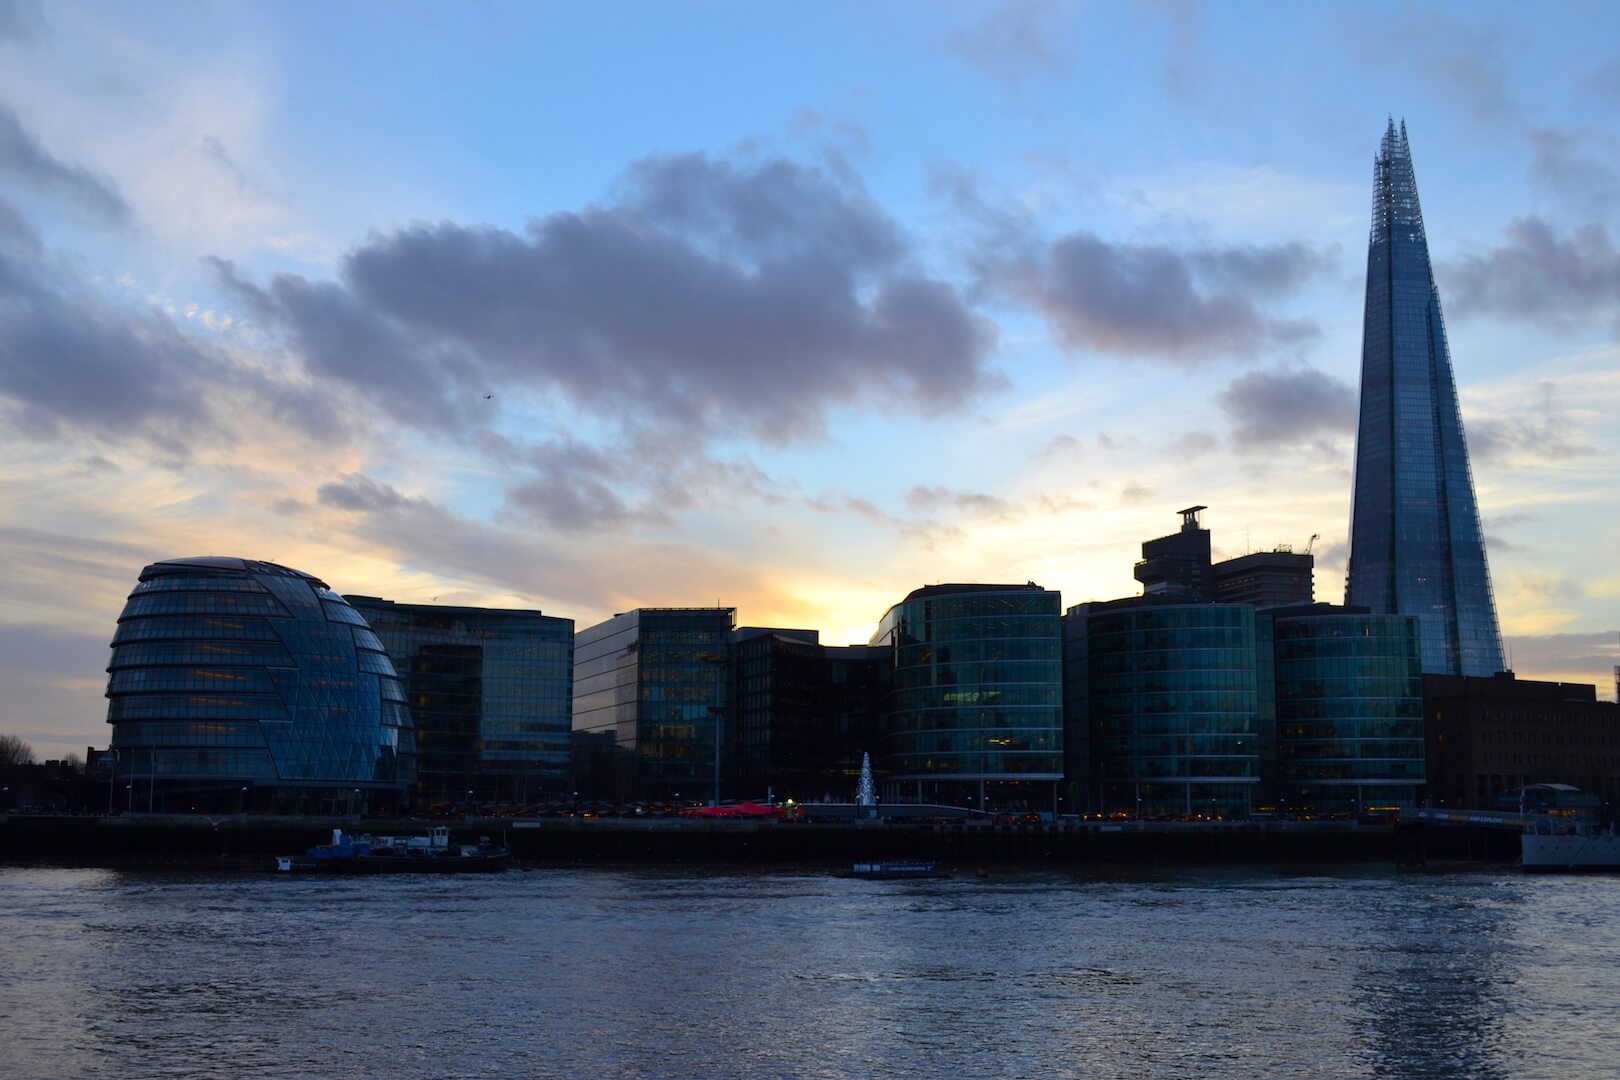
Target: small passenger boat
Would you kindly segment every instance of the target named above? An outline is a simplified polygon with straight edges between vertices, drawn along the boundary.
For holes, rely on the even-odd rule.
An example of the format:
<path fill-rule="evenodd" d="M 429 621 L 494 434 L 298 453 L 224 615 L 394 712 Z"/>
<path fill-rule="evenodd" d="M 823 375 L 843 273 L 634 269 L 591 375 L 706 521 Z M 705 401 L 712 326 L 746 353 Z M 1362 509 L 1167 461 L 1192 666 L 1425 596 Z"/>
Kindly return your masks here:
<path fill-rule="evenodd" d="M 375 873 L 471 873 L 504 871 L 511 863 L 510 853 L 506 848 L 492 845 L 487 837 L 481 837 L 478 844 L 452 844 L 447 826 L 432 828 L 427 836 L 348 836 L 340 829 L 333 829 L 331 843 L 309 848 L 303 856 L 277 856 L 276 869 L 282 872 Z"/>
<path fill-rule="evenodd" d="M 947 878 L 951 874 L 938 868 L 934 861 L 925 862 L 857 862 L 844 876 L 874 880 L 903 879 Z"/>

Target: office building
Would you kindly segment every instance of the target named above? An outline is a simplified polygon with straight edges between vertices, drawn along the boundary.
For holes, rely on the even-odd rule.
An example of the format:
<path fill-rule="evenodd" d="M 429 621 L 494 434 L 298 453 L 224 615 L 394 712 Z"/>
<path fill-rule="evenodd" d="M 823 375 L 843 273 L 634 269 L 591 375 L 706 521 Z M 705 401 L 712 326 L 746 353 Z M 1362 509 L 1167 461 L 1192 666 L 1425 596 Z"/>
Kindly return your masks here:
<path fill-rule="evenodd" d="M 727 710 L 730 677 L 728 648 L 735 621 L 735 608 L 640 608 L 616 616 L 575 634 L 572 728 L 578 745 L 579 776 L 592 787 L 587 797 L 614 802 L 711 802 L 730 796 L 723 786 L 730 767 Z"/>
<path fill-rule="evenodd" d="M 1216 602 L 1246 604 L 1259 608 L 1308 604 L 1313 602 L 1313 556 L 1309 553 L 1297 553 L 1284 549 L 1252 553 L 1215 563 L 1212 569 L 1214 581 L 1214 598 Z"/>
<path fill-rule="evenodd" d="M 1069 666 L 1084 665 L 1084 675 L 1069 678 L 1070 726 L 1086 726 L 1090 741 L 1090 785 L 1096 810 L 1154 816 L 1245 815 L 1257 804 L 1264 748 L 1255 609 L 1246 605 L 1179 602 L 1159 595 L 1074 606 L 1068 613 Z"/>
<path fill-rule="evenodd" d="M 1357 438 L 1346 603 L 1379 613 L 1417 616 L 1424 672 L 1487 677 L 1502 668 L 1502 648 L 1439 298 L 1433 275 L 1406 131 L 1390 123 L 1375 165 L 1375 188 L 1367 270 L 1359 418 Z"/>
<path fill-rule="evenodd" d="M 1276 731 L 1276 797 L 1279 808 L 1300 813 L 1355 813 L 1372 808 L 1417 806 L 1425 778 L 1422 684 L 1416 620 L 1410 616 L 1374 615 L 1365 611 L 1323 604 L 1258 612 L 1257 619 L 1268 628 L 1273 651 Z"/>
<path fill-rule="evenodd" d="M 1060 595 L 1031 583 L 1023 585 L 947 584 L 917 589 L 885 614 L 869 645 L 888 651 L 893 682 L 886 699 L 881 754 L 873 756 L 887 774 L 882 786 L 885 800 L 969 805 L 982 809 L 1053 811 L 1063 768 Z"/>
<path fill-rule="evenodd" d="M 879 721 L 888 684 L 887 651 L 866 646 L 831 647 L 818 643 L 816 632 L 746 628 L 735 632 L 732 652 L 734 668 L 736 790 L 739 798 L 842 802 L 853 800 L 864 752 L 879 752 Z"/>
<path fill-rule="evenodd" d="M 1521 680 L 1508 671 L 1488 678 L 1427 675 L 1423 680 L 1428 762 L 1428 798 L 1433 806 L 1490 809 L 1514 798 L 1523 785 L 1540 783 L 1568 784 L 1596 797 L 1611 810 L 1620 806 L 1620 705 L 1598 699 L 1593 685 Z"/>
<path fill-rule="evenodd" d="M 1143 586 L 1145 595 L 1179 601 L 1206 603 L 1215 601 L 1215 584 L 1211 561 L 1211 541 L 1209 531 L 1201 527 L 1198 514 L 1208 507 L 1199 505 L 1180 511 L 1184 523 L 1177 533 L 1143 542 L 1141 559 L 1134 568 L 1134 576 Z"/>
<path fill-rule="evenodd" d="M 387 650 L 404 685 L 414 724 L 418 751 L 417 802 L 427 806 L 471 802 L 525 804 L 560 798 L 571 792 L 570 757 L 574 621 L 543 615 L 540 611 L 398 603 L 374 597 L 350 595 L 345 599 L 364 616 Z"/>
<path fill-rule="evenodd" d="M 413 732 L 401 685 L 386 650 L 358 612 L 316 577 L 271 563 L 220 556 L 168 560 L 147 566 L 123 608 L 113 640 L 107 693 L 114 770 L 113 803 L 127 810 L 213 813 L 252 810 L 297 813 L 393 812 L 403 805 L 416 772 Z"/>

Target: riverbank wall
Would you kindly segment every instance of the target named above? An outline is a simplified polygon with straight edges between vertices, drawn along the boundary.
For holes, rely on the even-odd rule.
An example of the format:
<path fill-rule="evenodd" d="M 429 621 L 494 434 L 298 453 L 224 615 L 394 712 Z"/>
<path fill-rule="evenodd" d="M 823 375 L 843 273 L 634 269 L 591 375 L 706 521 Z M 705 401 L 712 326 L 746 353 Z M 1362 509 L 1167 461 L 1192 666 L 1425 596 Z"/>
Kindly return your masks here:
<path fill-rule="evenodd" d="M 517 860 L 539 864 L 632 862 L 815 863 L 836 866 L 858 861 L 929 860 L 960 866 L 1001 862 L 1073 864 L 1122 863 L 1388 862 L 1404 868 L 1455 862 L 1517 862 L 1519 837 L 1511 831 L 1469 827 L 1438 827 L 1346 822 L 1072 822 L 1019 824 L 863 822 L 812 823 L 768 821 L 548 818 L 535 820 L 481 819 L 448 821 L 457 842 L 486 837 L 508 846 Z M 332 829 L 386 835 L 420 835 L 435 821 L 344 818 L 212 817 L 138 814 L 107 817 L 0 816 L 0 862 L 65 861 L 91 863 L 234 860 L 299 852 L 330 839 Z"/>

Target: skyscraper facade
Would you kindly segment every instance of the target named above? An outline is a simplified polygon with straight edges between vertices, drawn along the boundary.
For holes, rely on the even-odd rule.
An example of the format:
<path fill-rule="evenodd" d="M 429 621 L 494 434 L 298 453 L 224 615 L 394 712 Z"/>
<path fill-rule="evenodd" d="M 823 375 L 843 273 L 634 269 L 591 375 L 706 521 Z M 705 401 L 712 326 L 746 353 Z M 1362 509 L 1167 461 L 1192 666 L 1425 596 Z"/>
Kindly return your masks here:
<path fill-rule="evenodd" d="M 1423 669 L 1426 673 L 1483 676 L 1502 669 L 1502 649 L 1438 293 L 1433 277 L 1406 130 L 1389 123 L 1375 167 L 1375 187 L 1367 269 L 1361 386 L 1346 602 L 1379 613 L 1417 616 Z"/>

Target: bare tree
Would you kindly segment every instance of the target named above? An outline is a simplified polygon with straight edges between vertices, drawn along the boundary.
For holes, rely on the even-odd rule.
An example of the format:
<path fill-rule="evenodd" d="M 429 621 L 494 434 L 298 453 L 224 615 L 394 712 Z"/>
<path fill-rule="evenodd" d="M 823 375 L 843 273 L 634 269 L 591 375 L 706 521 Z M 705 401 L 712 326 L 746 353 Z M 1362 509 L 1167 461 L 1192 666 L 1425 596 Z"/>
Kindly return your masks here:
<path fill-rule="evenodd" d="M 74 772 L 82 774 L 85 772 L 85 762 L 82 756 L 74 752 L 70 751 L 62 756 L 60 760 L 62 765 L 72 769 Z"/>
<path fill-rule="evenodd" d="M 36 760 L 33 748 L 25 741 L 17 736 L 9 734 L 0 734 L 0 766 L 33 764 Z"/>

